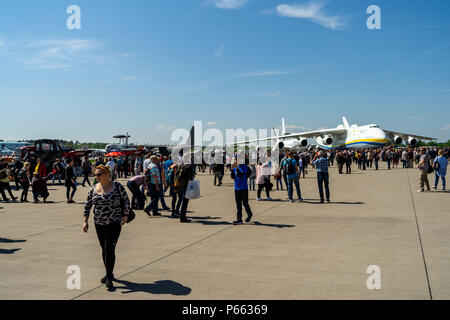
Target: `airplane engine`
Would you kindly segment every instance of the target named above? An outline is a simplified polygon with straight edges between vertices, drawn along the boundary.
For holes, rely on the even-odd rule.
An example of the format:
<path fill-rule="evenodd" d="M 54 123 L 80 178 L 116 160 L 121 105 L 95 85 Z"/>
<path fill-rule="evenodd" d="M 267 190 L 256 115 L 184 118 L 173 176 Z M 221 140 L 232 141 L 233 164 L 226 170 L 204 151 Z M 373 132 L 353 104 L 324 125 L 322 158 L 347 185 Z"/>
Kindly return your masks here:
<path fill-rule="evenodd" d="M 403 140 L 401 137 L 397 136 L 395 136 L 394 139 L 394 143 L 396 144 L 400 144 L 404 141 Z"/>
<path fill-rule="evenodd" d="M 413 138 L 414 137 L 409 137 L 408 140 L 408 144 L 412 146 L 418 145 L 416 144 L 418 143 L 417 139 Z"/>
<path fill-rule="evenodd" d="M 281 149 L 283 149 L 285 145 L 284 146 L 284 142 L 279 142 L 278 144 L 278 148 Z"/>
<path fill-rule="evenodd" d="M 329 136 L 327 135 L 323 138 L 323 142 L 327 145 L 331 145 L 333 143 L 333 139 Z"/>
<path fill-rule="evenodd" d="M 299 143 L 300 146 L 303 147 L 307 147 L 309 144 L 308 140 L 304 138 L 300 138 Z"/>

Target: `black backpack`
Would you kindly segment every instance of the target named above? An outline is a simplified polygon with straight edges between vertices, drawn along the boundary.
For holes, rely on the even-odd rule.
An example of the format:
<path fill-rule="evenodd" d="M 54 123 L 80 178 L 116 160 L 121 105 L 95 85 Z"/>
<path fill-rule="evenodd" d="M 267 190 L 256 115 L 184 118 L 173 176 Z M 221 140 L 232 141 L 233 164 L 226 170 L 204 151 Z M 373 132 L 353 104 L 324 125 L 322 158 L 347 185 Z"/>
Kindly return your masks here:
<path fill-rule="evenodd" d="M 293 162 L 292 159 L 287 159 L 285 165 L 286 174 L 289 175 L 294 174 L 295 172 L 295 167 Z"/>

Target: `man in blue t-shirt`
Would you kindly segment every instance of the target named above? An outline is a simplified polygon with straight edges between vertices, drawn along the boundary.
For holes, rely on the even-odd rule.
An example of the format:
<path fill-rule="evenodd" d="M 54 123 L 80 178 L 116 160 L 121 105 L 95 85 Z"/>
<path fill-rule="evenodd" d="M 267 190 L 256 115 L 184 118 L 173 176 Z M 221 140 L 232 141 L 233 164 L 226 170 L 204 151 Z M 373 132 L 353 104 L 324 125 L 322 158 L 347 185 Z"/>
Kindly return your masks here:
<path fill-rule="evenodd" d="M 289 158 L 284 161 L 284 169 L 286 173 L 288 182 L 288 194 L 290 201 L 290 202 L 294 202 L 293 197 L 293 184 L 295 184 L 296 189 L 299 202 L 304 200 L 301 196 L 299 181 L 298 176 L 299 178 L 299 171 L 298 167 L 297 162 L 294 158 L 294 154 L 292 151 L 289 155 Z"/>
<path fill-rule="evenodd" d="M 248 200 L 248 185 L 247 183 L 248 179 L 251 175 L 251 171 L 249 167 L 245 164 L 240 164 L 239 166 L 232 168 L 231 173 L 231 178 L 234 179 L 235 193 L 235 197 L 237 209 L 237 220 L 232 223 L 235 224 L 242 224 L 242 204 L 246 211 L 247 215 L 246 222 L 250 222 L 253 214 L 249 205 Z"/>

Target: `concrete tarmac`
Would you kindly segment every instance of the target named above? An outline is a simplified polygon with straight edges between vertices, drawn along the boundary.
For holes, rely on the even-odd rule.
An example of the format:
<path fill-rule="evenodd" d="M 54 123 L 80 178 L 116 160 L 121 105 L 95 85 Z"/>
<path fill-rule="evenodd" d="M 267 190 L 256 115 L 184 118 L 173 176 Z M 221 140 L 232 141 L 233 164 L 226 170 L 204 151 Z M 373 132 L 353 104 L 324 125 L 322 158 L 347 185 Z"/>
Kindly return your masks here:
<path fill-rule="evenodd" d="M 206 172 L 196 175 L 201 182 L 202 198 L 190 201 L 188 216 L 192 218 L 191 224 L 182 224 L 176 219 L 169 218 L 170 212 L 163 212 L 163 217 L 150 217 L 138 210 L 136 220 L 124 227 L 117 246 L 115 271 L 117 291 L 109 292 L 99 281 L 104 275 L 101 253 L 91 216 L 89 233 L 82 232 L 83 207 L 89 188 L 79 186 L 75 198 L 76 204 L 66 204 L 64 186 L 49 186 L 51 203 L 0 203 L 0 299 L 278 299 L 450 299 L 450 194 L 442 191 L 418 193 L 418 169 L 400 169 L 388 170 L 382 162 L 380 170 L 358 170 L 354 164 L 352 175 L 339 175 L 335 166 L 330 169 L 331 203 L 320 204 L 315 171 L 310 169 L 306 178 L 300 180 L 304 202 L 289 203 L 286 190 L 272 192 L 273 201 L 256 201 L 256 192 L 250 191 L 250 205 L 255 216 L 250 224 L 234 226 L 230 223 L 236 218 L 233 185 L 228 170 L 221 187 L 213 187 L 213 177 Z M 73 265 L 79 266 L 81 273 L 81 289 L 67 289 L 67 267 Z M 380 289 L 368 289 L 368 266 L 380 267 Z M 429 176 L 430 184 L 434 184 L 434 174 Z M 170 197 L 165 200 L 170 205 Z"/>

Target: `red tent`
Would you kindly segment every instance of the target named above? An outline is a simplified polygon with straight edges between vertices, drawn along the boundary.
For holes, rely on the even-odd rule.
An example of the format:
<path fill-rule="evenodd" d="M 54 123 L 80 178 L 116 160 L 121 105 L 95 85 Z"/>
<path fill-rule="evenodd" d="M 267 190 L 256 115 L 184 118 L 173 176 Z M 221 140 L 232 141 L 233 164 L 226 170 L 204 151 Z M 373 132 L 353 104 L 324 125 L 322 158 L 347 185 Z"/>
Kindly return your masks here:
<path fill-rule="evenodd" d="M 113 152 L 109 152 L 111 153 L 106 154 L 106 157 L 115 157 L 124 156 L 125 154 L 121 152 L 115 151 Z"/>

